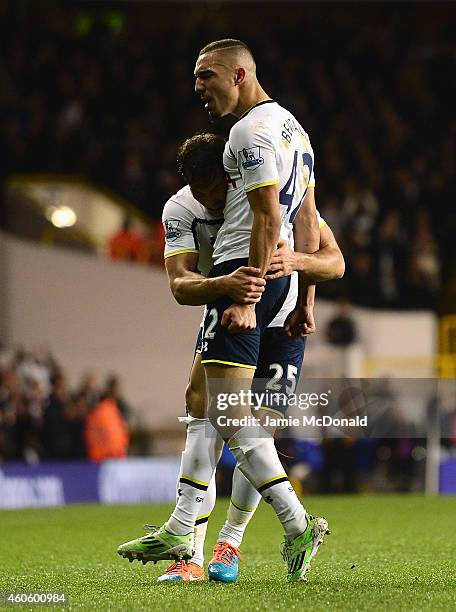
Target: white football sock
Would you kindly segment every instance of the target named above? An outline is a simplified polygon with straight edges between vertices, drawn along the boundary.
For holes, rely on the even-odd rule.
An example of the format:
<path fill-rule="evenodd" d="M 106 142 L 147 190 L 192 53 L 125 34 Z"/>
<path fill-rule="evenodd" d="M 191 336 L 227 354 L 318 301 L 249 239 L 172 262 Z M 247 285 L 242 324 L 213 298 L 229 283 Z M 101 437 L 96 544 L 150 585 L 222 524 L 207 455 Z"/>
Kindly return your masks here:
<path fill-rule="evenodd" d="M 195 554 L 189 562 L 193 562 L 203 567 L 204 563 L 204 546 L 209 517 L 215 505 L 216 497 L 216 492 L 215 473 L 211 480 L 208 488 L 201 508 L 195 524 Z"/>
<path fill-rule="evenodd" d="M 178 497 L 175 509 L 166 524 L 166 530 L 175 535 L 184 535 L 193 531 L 198 515 L 202 514 L 201 509 L 208 487 L 223 449 L 223 440 L 208 419 L 198 419 L 188 416 L 187 437 L 185 450 L 182 454 L 181 469 L 178 487 Z"/>
<path fill-rule="evenodd" d="M 253 485 L 247 479 L 242 473 L 237 464 L 233 473 L 232 486 L 232 493 L 226 521 L 219 534 L 217 542 L 226 542 L 238 548 L 241 545 L 245 530 L 255 511 L 261 499 L 261 496 Z"/>
<path fill-rule="evenodd" d="M 256 488 L 266 502 L 272 505 L 284 529 L 286 535 L 291 538 L 304 532 L 307 525 L 306 512 L 293 489 L 288 479 L 275 449 L 273 438 L 260 426 L 242 427 L 230 440 L 228 444 L 237 460 L 240 469 L 244 475 Z"/>

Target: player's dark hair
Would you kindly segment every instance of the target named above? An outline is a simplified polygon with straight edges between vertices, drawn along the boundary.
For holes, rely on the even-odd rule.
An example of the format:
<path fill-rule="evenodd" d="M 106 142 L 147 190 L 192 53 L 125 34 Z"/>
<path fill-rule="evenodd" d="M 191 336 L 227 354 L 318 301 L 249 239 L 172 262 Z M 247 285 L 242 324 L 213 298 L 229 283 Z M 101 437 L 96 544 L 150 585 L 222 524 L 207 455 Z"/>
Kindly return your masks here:
<path fill-rule="evenodd" d="M 253 54 L 248 46 L 243 42 L 239 40 L 235 39 L 223 39 L 216 41 L 212 42 L 203 47 L 199 53 L 199 57 L 200 56 L 205 53 L 221 50 L 225 50 L 235 48 L 242 49 L 248 52 L 248 53 L 253 59 Z"/>
<path fill-rule="evenodd" d="M 208 184 L 214 181 L 225 177 L 223 162 L 223 153 L 225 145 L 225 139 L 221 136 L 209 133 L 199 133 L 184 141 L 178 150 L 177 159 L 178 171 L 190 185 Z"/>

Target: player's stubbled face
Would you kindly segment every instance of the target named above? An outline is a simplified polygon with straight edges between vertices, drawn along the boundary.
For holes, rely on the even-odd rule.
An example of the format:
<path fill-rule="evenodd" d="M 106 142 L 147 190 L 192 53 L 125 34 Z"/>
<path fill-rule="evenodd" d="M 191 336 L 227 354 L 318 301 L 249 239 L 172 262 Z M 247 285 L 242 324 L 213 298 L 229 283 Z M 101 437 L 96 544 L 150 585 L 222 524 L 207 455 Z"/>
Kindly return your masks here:
<path fill-rule="evenodd" d="M 231 113 L 236 106 L 238 90 L 234 84 L 233 71 L 230 67 L 223 63 L 222 57 L 216 53 L 206 53 L 199 57 L 196 63 L 195 72 L 195 92 L 199 95 L 211 117 L 215 119 Z"/>
<path fill-rule="evenodd" d="M 198 185 L 192 184 L 190 186 L 193 197 L 203 205 L 209 212 L 215 216 L 223 215 L 223 210 L 225 206 L 227 189 L 226 181 L 222 180 L 218 180 L 208 185 Z"/>

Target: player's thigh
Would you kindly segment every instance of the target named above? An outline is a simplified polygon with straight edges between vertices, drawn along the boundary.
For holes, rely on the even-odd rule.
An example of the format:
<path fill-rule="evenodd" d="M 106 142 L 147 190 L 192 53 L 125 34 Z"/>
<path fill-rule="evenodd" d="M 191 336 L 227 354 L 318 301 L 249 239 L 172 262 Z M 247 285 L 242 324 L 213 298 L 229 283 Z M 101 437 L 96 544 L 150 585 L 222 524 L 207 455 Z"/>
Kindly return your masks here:
<path fill-rule="evenodd" d="M 303 361 L 306 342 L 306 338 L 290 339 L 281 328 L 267 328 L 261 336 L 258 364 L 253 385 L 254 390 L 258 392 L 265 392 L 265 408 L 278 412 L 282 415 L 286 413 L 288 405 L 285 397 L 294 393 L 298 382 Z"/>
<path fill-rule="evenodd" d="M 211 363 L 205 364 L 206 382 L 208 393 L 208 416 L 212 423 L 223 439 L 228 440 L 244 425 L 237 422 L 245 417 L 251 417 L 251 408 L 248 393 L 251 388 L 254 370 L 240 367 Z"/>

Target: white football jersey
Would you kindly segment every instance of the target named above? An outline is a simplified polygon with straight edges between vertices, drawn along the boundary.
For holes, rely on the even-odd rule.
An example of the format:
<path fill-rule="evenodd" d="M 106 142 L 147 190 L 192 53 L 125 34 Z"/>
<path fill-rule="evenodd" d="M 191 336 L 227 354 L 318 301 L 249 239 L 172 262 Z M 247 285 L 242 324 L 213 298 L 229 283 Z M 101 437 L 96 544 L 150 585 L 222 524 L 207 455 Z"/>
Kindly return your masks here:
<path fill-rule="evenodd" d="M 162 217 L 165 233 L 165 246 L 164 257 L 190 252 L 198 253 L 198 269 L 204 276 L 208 275 L 213 265 L 213 246 L 219 229 L 223 223 L 224 219 L 215 217 L 201 204 L 194 198 L 188 185 L 180 190 L 167 201 L 163 210 Z"/>
<path fill-rule="evenodd" d="M 223 218 L 214 218 L 205 207 L 200 204 L 193 196 L 189 186 L 185 186 L 167 201 L 164 207 L 162 216 L 165 232 L 165 258 L 183 253 L 190 252 L 198 253 L 198 268 L 202 275 L 207 276 L 213 264 L 213 247 L 218 233 L 223 222 Z M 288 295 L 280 311 L 268 327 L 282 327 L 288 314 L 295 307 L 298 290 L 298 276 L 295 271 L 291 276 L 291 281 Z M 317 212 L 317 216 L 320 228 L 324 226 L 325 222 Z M 291 249 L 293 246 L 293 232 L 288 237 Z"/>
<path fill-rule="evenodd" d="M 287 240 L 292 231 L 292 224 L 309 186 L 315 186 L 314 171 L 314 156 L 308 135 L 291 113 L 272 100 L 267 100 L 259 103 L 246 112 L 232 128 L 224 152 L 223 160 L 225 169 L 229 177 L 227 200 L 224 213 L 225 220 L 215 242 L 214 257 L 214 264 L 233 259 L 248 257 L 253 219 L 253 214 L 246 194 L 258 187 L 277 184 L 280 191 L 279 199 L 282 219 L 281 236 Z"/>

